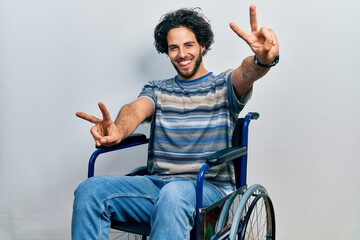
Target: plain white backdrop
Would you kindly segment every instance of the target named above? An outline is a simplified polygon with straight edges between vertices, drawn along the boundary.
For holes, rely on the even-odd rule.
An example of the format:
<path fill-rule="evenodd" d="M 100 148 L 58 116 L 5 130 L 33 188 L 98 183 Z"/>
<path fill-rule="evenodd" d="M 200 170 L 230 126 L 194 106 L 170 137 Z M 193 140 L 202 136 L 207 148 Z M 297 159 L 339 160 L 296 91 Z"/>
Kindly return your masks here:
<path fill-rule="evenodd" d="M 225 1 L 191 0 L 178 1 L 52 0 L 1 0 L 0 6 L 0 239 L 8 240 L 47 239 L 70 239 L 70 232 L 73 192 L 77 185 L 86 178 L 87 160 L 94 147 L 89 131 L 91 124 L 76 118 L 74 113 L 80 110 L 99 116 L 98 102 L 103 100 L 114 118 L 122 105 L 136 98 L 146 81 L 174 76 L 175 72 L 166 55 L 158 55 L 153 46 L 153 30 L 159 19 L 165 12 L 181 7 L 201 7 L 204 13 L 211 21 L 215 35 L 215 43 L 204 59 L 206 68 L 216 73 L 238 66 L 243 58 L 251 54 L 248 46 L 229 29 L 228 24 L 232 20 L 249 32 L 248 6 L 252 3 L 257 4 L 259 26 L 272 27 L 280 40 L 281 62 L 265 77 L 256 83 L 252 99 L 243 111 L 258 111 L 262 116 L 251 124 L 248 183 L 261 183 L 268 189 L 275 206 L 278 239 L 331 239 L 354 240 L 360 235 L 360 146 L 360 74 L 359 42 L 360 34 L 357 13 L 360 8 L 360 2 L 353 0 L 336 1 L 234 0 Z M 116 161 L 99 161 L 97 174 L 109 173 L 122 174 L 137 165 L 145 163 L 146 149 L 127 152 Z M 149 127 L 141 126 L 138 131 L 147 133 Z"/>

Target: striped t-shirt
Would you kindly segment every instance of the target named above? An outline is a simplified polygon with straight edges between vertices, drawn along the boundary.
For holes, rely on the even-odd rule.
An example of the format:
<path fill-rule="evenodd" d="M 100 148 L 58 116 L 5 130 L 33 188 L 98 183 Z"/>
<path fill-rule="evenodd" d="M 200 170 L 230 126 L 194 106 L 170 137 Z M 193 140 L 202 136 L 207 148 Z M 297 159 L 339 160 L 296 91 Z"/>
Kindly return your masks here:
<path fill-rule="evenodd" d="M 251 96 L 251 91 L 239 98 L 236 97 L 231 81 L 232 69 L 217 75 L 209 73 L 195 80 L 180 80 L 177 76 L 166 80 L 152 81 L 145 85 L 139 97 L 148 97 L 154 102 L 155 112 L 152 119 L 148 158 L 148 166 L 150 174 L 164 177 L 175 177 L 196 178 L 198 171 L 210 154 L 230 146 L 232 135 L 239 113 Z M 232 164 L 223 164 L 207 171 L 205 176 L 206 180 L 221 188 L 226 192 L 231 192 L 235 185 L 234 169 Z"/>

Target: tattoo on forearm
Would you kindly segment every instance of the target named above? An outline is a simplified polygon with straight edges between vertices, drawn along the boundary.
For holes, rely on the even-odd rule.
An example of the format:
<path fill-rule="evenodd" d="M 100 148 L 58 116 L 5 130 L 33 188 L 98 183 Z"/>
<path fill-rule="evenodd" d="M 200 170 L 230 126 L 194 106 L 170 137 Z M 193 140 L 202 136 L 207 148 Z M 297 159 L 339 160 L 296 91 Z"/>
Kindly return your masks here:
<path fill-rule="evenodd" d="M 245 62 L 243 66 L 244 68 L 244 70 L 242 76 L 244 80 L 253 82 L 260 78 L 262 76 L 266 73 L 266 70 L 262 68 L 261 67 L 251 63 L 247 62 Z"/>

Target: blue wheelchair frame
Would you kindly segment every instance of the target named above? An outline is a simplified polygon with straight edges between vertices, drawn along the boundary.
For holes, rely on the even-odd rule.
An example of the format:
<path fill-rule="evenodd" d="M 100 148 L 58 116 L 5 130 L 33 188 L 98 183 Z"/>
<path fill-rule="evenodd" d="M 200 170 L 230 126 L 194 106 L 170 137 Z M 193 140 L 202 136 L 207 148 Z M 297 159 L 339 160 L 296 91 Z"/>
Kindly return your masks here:
<path fill-rule="evenodd" d="M 202 210 L 203 196 L 203 184 L 206 172 L 209 168 L 234 160 L 238 161 L 237 168 L 237 189 L 242 189 L 243 193 L 246 189 L 247 163 L 248 137 L 250 120 L 251 121 L 259 118 L 259 114 L 255 112 L 249 112 L 245 117 L 238 120 L 242 122 L 236 126 L 242 128 L 238 130 L 241 134 L 241 136 L 233 136 L 233 146 L 219 151 L 209 156 L 207 160 L 200 169 L 197 177 L 196 204 L 196 210 L 195 225 L 193 231 L 195 231 L 195 239 L 205 239 L 205 236 L 199 236 L 199 234 L 204 234 L 204 226 L 200 226 L 200 221 L 202 225 L 206 221 L 205 217 L 200 215 L 203 212 L 207 212 Z M 143 134 L 133 134 L 119 144 L 111 147 L 100 147 L 94 151 L 89 160 L 88 165 L 88 178 L 94 176 L 95 163 L 98 156 L 101 154 L 140 145 L 149 143 L 149 139 Z M 149 224 L 133 223 L 121 223 L 120 227 L 116 222 L 112 227 L 128 232 L 143 235 L 143 239 L 146 239 L 146 235 L 150 234 L 150 228 Z M 138 168 L 128 175 L 141 175 L 148 174 L 146 166 Z M 236 229 L 235 229 L 233 234 L 238 234 Z M 234 137 L 236 141 L 234 144 Z M 225 199 L 221 201 L 224 203 Z"/>

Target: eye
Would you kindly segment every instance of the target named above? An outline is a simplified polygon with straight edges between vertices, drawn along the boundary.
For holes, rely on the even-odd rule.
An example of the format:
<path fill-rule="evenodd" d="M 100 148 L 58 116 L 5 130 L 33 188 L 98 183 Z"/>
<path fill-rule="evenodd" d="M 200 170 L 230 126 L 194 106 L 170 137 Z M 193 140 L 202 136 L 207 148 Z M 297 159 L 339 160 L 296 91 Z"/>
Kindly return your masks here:
<path fill-rule="evenodd" d="M 173 51 L 177 49 L 177 47 L 172 45 L 171 45 L 168 47 L 169 51 Z"/>

